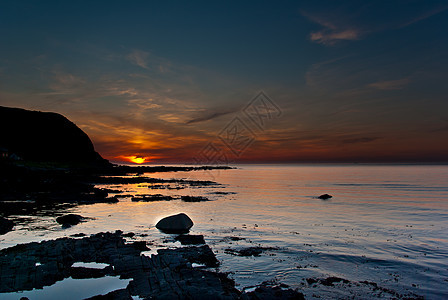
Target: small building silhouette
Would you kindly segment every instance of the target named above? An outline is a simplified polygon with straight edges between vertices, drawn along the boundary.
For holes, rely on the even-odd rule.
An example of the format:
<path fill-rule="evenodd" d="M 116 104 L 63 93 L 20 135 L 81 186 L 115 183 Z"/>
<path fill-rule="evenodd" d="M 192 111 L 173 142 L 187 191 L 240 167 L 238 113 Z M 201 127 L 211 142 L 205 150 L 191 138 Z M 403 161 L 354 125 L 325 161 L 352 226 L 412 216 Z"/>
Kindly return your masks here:
<path fill-rule="evenodd" d="M 21 157 L 15 153 L 10 152 L 7 148 L 0 147 L 0 159 L 3 160 L 12 160 L 17 161 L 22 160 L 22 157 Z"/>
<path fill-rule="evenodd" d="M 8 159 L 9 157 L 9 153 L 8 149 L 0 147 L 0 159 Z"/>

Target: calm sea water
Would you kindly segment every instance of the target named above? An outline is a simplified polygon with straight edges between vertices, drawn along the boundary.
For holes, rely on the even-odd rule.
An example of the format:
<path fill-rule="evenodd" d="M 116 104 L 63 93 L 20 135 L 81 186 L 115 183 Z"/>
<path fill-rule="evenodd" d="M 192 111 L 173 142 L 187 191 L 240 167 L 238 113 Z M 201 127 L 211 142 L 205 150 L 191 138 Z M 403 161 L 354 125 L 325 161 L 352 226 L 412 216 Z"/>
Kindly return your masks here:
<path fill-rule="evenodd" d="M 178 190 L 144 184 L 112 186 L 131 194 L 153 194 L 205 196 L 214 201 L 194 203 L 186 203 L 179 200 L 145 203 L 124 198 L 117 204 L 94 204 L 74 208 L 73 212 L 95 219 L 64 230 L 51 218 L 38 216 L 16 227 L 17 230 L 0 237 L 0 247 L 4 248 L 15 244 L 72 235 L 79 232 L 88 233 L 118 230 L 137 232 L 138 238 L 152 242 L 150 254 L 160 247 L 180 246 L 170 236 L 161 233 L 153 227 L 161 217 L 181 212 L 187 213 L 195 223 L 191 234 L 203 234 L 221 262 L 221 271 L 229 272 L 241 289 L 259 284 L 264 281 L 278 281 L 303 290 L 307 297 L 340 298 L 354 297 L 365 298 L 373 297 L 369 284 L 351 284 L 336 288 L 322 286 L 315 288 L 307 284 L 306 278 L 337 276 L 354 282 L 368 281 L 401 294 L 413 293 L 431 299 L 448 298 L 448 166 L 382 165 L 239 165 L 238 169 L 206 171 L 144 174 L 158 178 L 182 178 L 216 181 L 222 185 L 215 187 L 192 187 Z M 272 247 L 257 257 L 240 257 L 229 254 L 227 249 L 241 249 L 250 246 Z M 334 196 L 329 201 L 315 198 L 324 192 Z M 385 292 L 380 296 L 386 298 L 393 294 Z M 215 192 L 230 192 L 230 194 L 220 194 Z"/>

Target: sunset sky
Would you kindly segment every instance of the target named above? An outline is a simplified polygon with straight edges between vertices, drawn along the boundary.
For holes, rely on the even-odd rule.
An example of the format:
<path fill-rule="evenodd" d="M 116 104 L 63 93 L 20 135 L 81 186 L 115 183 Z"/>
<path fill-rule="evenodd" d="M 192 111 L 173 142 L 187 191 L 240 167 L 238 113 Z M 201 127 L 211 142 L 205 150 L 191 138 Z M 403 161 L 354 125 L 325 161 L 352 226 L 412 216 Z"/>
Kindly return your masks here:
<path fill-rule="evenodd" d="M 448 161 L 448 1 L 156 1 L 14 1 L 0 2 L 0 105 L 61 113 L 74 122 L 90 136 L 98 152 L 108 160 L 160 163 L 180 163 L 193 161 L 212 148 L 214 161 L 222 154 L 231 162 L 413 162 Z M 260 91 L 265 102 L 272 106 L 272 114 L 265 117 L 261 127 L 245 113 L 244 107 L 254 108 Z M 229 128 L 241 129 L 250 135 L 237 152 L 224 141 Z"/>

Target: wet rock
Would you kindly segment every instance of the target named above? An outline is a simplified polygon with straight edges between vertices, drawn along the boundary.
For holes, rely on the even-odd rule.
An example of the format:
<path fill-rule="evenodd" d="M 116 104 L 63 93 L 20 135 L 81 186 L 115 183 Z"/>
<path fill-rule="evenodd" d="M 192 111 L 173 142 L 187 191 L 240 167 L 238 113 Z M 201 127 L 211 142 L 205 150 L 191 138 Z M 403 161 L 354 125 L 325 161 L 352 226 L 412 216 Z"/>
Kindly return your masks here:
<path fill-rule="evenodd" d="M 224 195 L 237 194 L 234 192 L 229 192 L 219 191 L 215 191 L 217 192 L 213 192 L 212 194 L 220 195 Z"/>
<path fill-rule="evenodd" d="M 128 233 L 122 234 L 123 237 L 127 237 L 131 238 L 135 236 L 135 233 L 134 232 L 130 232 Z"/>
<path fill-rule="evenodd" d="M 204 244 L 205 244 L 204 236 L 202 235 L 180 235 L 176 237 L 175 240 L 180 241 L 181 244 L 184 245 Z"/>
<path fill-rule="evenodd" d="M 327 194 L 323 194 L 319 196 L 318 199 L 326 200 L 332 198 L 332 195 Z"/>
<path fill-rule="evenodd" d="M 85 218 L 79 215 L 75 214 L 69 214 L 67 215 L 66 215 L 56 218 L 56 221 L 60 224 L 65 227 L 69 227 L 75 225 L 76 225 L 83 221 Z"/>
<path fill-rule="evenodd" d="M 118 289 L 120 290 L 116 290 L 104 295 L 99 295 L 85 299 L 83 300 L 130 300 L 134 299 L 132 297 L 127 290 L 128 289 Z"/>
<path fill-rule="evenodd" d="M 219 262 L 208 245 L 185 247 L 177 249 L 160 249 L 157 254 L 150 257 L 142 255 L 134 243 L 126 243 L 121 231 L 113 233 L 101 233 L 80 239 L 61 238 L 56 240 L 17 245 L 0 251 L 0 293 L 39 289 L 53 284 L 68 277 L 79 278 L 95 278 L 107 275 L 112 275 L 131 279 L 126 289 L 119 289 L 104 295 L 98 295 L 88 299 L 132 299 L 131 295 L 137 296 L 141 299 L 275 299 L 280 297 L 284 299 L 300 299 L 300 293 L 280 287 L 261 287 L 250 293 L 242 293 L 235 288 L 235 282 L 228 278 L 227 274 L 219 273 L 200 268 L 193 268 L 192 263 L 202 264 L 209 268 L 219 266 Z M 105 263 L 111 265 L 102 269 L 96 269 L 81 267 L 71 267 L 76 262 L 92 262 Z"/>
<path fill-rule="evenodd" d="M 345 283 L 349 283 L 351 281 L 342 278 L 336 277 L 332 276 L 334 277 L 329 277 L 324 279 L 320 279 L 319 282 L 324 285 L 327 286 L 332 286 L 335 284 L 333 283 L 341 282 Z"/>
<path fill-rule="evenodd" d="M 170 216 L 162 219 L 156 224 L 156 228 L 157 228 L 163 232 L 168 233 L 185 233 L 189 232 L 189 229 L 193 226 L 193 222 L 186 214 L 182 213 L 179 214 Z"/>
<path fill-rule="evenodd" d="M 161 194 L 154 194 L 152 195 L 147 195 L 135 196 L 131 198 L 132 201 L 137 202 L 141 201 L 145 202 L 160 201 L 169 201 L 174 199 L 174 198 L 170 196 L 166 196 Z"/>
<path fill-rule="evenodd" d="M 71 237 L 84 237 L 87 235 L 83 233 L 79 233 L 71 235 Z"/>
<path fill-rule="evenodd" d="M 12 221 L 2 217 L 0 217 L 0 235 L 4 234 L 12 230 L 14 226 L 14 223 Z"/>
<path fill-rule="evenodd" d="M 305 298 L 303 294 L 297 291 L 290 289 L 284 289 L 279 286 L 269 287 L 262 286 L 256 288 L 255 291 L 243 294 L 241 299 L 256 300 L 269 299 L 277 299 L 304 300 Z"/>
<path fill-rule="evenodd" d="M 309 285 L 310 285 L 314 284 L 318 282 L 318 279 L 312 278 L 307 278 L 306 280 Z"/>
<path fill-rule="evenodd" d="M 95 278 L 99 278 L 103 277 L 107 275 L 113 275 L 113 268 L 109 266 L 102 269 L 89 268 L 81 267 L 71 267 L 70 270 L 70 276 L 74 279 L 84 279 Z"/>
<path fill-rule="evenodd" d="M 260 254 L 267 250 L 278 250 L 278 248 L 268 247 L 246 247 L 248 248 L 238 249 L 240 250 L 233 249 L 227 248 L 229 249 L 225 249 L 225 253 L 237 256 L 260 256 Z"/>
<path fill-rule="evenodd" d="M 319 283 L 325 286 L 334 286 L 334 283 L 340 283 L 338 282 L 346 283 L 350 283 L 350 281 L 349 280 L 337 277 L 331 276 L 332 277 L 322 278 L 307 278 L 306 280 L 309 285 L 313 285 L 314 284 Z"/>
<path fill-rule="evenodd" d="M 181 200 L 185 202 L 198 202 L 211 201 L 208 198 L 200 196 L 181 196 Z"/>
<path fill-rule="evenodd" d="M 173 261 L 175 262 L 180 260 L 181 258 L 191 263 L 203 264 L 207 267 L 219 267 L 219 261 L 217 260 L 215 255 L 208 245 L 204 245 L 202 246 L 195 246 L 187 247 L 176 249 L 161 249 L 157 250 L 158 255 L 162 256 L 168 262 Z"/>
<path fill-rule="evenodd" d="M 119 201 L 118 197 L 116 196 L 111 196 L 113 197 L 108 197 L 104 199 L 104 202 L 107 203 L 118 203 Z"/>
<path fill-rule="evenodd" d="M 142 251 L 147 251 L 151 249 L 147 247 L 146 242 L 147 241 L 137 241 L 132 244 L 134 248 L 134 249 Z"/>

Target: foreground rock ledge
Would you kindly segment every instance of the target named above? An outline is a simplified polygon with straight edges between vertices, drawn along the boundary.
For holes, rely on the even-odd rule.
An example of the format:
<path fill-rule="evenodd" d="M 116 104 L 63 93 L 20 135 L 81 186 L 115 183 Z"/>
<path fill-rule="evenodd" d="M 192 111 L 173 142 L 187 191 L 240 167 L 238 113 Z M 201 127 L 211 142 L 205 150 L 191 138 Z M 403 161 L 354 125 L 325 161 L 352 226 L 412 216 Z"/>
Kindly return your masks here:
<path fill-rule="evenodd" d="M 209 246 L 191 247 L 158 250 L 158 254 L 151 257 L 140 255 L 141 251 L 146 250 L 146 242 L 126 243 L 121 230 L 114 233 L 101 233 L 80 239 L 61 238 L 56 240 L 18 245 L 0 251 L 0 293 L 21 291 L 48 286 L 71 276 L 75 278 L 95 278 L 106 275 L 119 276 L 124 279 L 132 279 L 126 289 L 117 290 L 105 295 L 97 295 L 91 299 L 132 299 L 131 296 L 138 296 L 144 299 L 268 299 L 303 299 L 303 295 L 297 291 L 266 287 L 260 288 L 250 293 L 242 293 L 235 288 L 235 283 L 224 274 L 211 271 L 200 268 L 193 268 L 192 263 L 202 264 L 208 267 L 217 267 L 219 263 Z M 71 267 L 74 262 L 91 262 L 104 263 L 112 265 L 100 271 L 87 268 Z"/>

